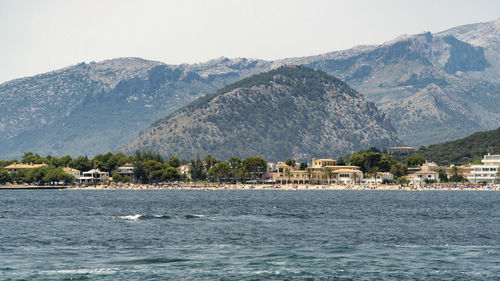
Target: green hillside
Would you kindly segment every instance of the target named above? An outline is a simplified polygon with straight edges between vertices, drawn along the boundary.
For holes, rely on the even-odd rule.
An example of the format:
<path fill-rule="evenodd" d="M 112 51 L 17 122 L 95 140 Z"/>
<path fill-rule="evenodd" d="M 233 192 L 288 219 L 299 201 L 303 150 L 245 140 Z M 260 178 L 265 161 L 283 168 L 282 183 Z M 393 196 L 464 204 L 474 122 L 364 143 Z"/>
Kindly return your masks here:
<path fill-rule="evenodd" d="M 475 133 L 465 138 L 433 145 L 423 146 L 418 149 L 417 153 L 423 156 L 428 160 L 434 161 L 442 165 L 457 164 L 465 164 L 483 157 L 483 155 L 489 152 L 493 154 L 500 154 L 500 128 L 489 131 Z"/>

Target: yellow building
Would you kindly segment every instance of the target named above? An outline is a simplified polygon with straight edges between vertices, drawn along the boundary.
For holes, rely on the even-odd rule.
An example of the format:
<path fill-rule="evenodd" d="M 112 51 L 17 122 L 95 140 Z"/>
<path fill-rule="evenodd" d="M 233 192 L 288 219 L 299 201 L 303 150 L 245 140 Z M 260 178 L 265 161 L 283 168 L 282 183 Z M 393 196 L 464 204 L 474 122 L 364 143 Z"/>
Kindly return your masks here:
<path fill-rule="evenodd" d="M 278 165 L 278 174 L 275 180 L 277 183 L 286 184 L 336 184 L 343 183 L 347 184 L 357 182 L 357 180 L 362 180 L 363 174 L 358 166 L 340 166 L 336 165 L 336 160 L 330 159 L 325 159 L 313 158 L 311 167 L 307 168 L 304 170 L 298 170 L 283 163 Z"/>
<path fill-rule="evenodd" d="M 23 170 L 38 168 L 43 167 L 47 167 L 48 165 L 44 163 L 42 164 L 35 164 L 29 163 L 31 164 L 18 163 L 14 163 L 3 168 L 7 171 L 10 172 L 15 172 Z"/>

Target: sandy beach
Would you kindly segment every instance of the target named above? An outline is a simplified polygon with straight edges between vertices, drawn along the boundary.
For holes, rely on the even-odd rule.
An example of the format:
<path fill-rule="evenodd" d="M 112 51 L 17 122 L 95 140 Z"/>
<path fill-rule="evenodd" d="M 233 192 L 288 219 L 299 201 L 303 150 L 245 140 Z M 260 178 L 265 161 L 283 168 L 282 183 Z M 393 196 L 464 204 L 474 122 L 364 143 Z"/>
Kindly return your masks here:
<path fill-rule="evenodd" d="M 16 190 L 28 189 L 33 190 L 40 189 L 93 190 L 280 190 L 287 191 L 310 190 L 353 190 L 357 191 L 370 190 L 417 191 L 434 190 L 467 191 L 473 190 L 490 191 L 496 191 L 500 190 L 500 185 L 490 186 L 482 186 L 458 184 L 438 184 L 423 186 L 410 186 L 390 185 L 288 185 L 234 184 L 195 183 L 165 184 L 161 185 L 147 184 L 118 184 L 102 185 L 80 186 L 76 185 L 70 186 L 44 186 L 22 185 L 6 185 L 0 186 L 0 190 L 5 189 Z"/>

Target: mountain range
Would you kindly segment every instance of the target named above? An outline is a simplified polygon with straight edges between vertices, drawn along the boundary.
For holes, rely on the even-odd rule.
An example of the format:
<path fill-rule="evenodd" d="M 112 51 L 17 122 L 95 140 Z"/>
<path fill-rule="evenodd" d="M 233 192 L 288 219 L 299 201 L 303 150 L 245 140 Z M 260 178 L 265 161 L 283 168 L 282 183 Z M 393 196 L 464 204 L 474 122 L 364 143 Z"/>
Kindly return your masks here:
<path fill-rule="evenodd" d="M 224 87 L 215 93 L 199 99 L 174 113 L 156 122 L 138 137 L 124 147 L 124 152 L 131 153 L 137 150 L 144 151 L 155 151 L 165 156 L 177 156 L 187 160 L 196 155 L 202 157 L 208 154 L 220 159 L 228 159 L 233 156 L 244 158 L 258 155 L 263 156 L 269 161 L 279 161 L 289 157 L 301 160 L 306 160 L 319 155 L 338 155 L 347 151 L 351 152 L 370 146 L 387 147 L 398 143 L 395 131 L 385 113 L 380 113 L 376 106 L 343 82 L 321 71 L 301 66 L 283 66 L 273 70 L 255 75 Z"/>
<path fill-rule="evenodd" d="M 241 58 L 235 59 L 221 58 L 198 64 L 171 65 L 137 58 L 120 58 L 100 62 L 81 63 L 52 72 L 6 82 L 0 85 L 0 158 L 17 157 L 25 151 L 35 151 L 42 154 L 64 155 L 95 154 L 118 149 L 136 137 L 155 121 L 168 115 L 198 98 L 214 93 L 220 88 L 255 74 L 268 71 L 284 65 L 303 65 L 316 70 L 321 70 L 342 80 L 386 112 L 393 125 L 402 144 L 416 146 L 456 139 L 478 131 L 496 128 L 500 120 L 500 20 L 462 26 L 434 34 L 428 33 L 401 36 L 391 41 L 379 45 L 365 46 L 308 57 L 291 58 L 274 61 Z"/>

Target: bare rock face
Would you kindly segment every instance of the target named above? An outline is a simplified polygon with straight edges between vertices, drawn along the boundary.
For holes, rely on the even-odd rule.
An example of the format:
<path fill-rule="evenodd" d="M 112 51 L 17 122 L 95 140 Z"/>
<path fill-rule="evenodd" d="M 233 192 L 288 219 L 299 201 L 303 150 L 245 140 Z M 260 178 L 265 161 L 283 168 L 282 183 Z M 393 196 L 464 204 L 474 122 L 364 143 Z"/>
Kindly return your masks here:
<path fill-rule="evenodd" d="M 159 152 L 165 156 L 176 155 L 185 159 L 210 154 L 218 158 L 227 159 L 233 156 L 244 158 L 259 155 L 271 161 L 283 160 L 288 157 L 300 159 L 309 159 L 315 157 L 339 155 L 369 146 L 386 147 L 398 143 L 394 130 L 386 115 L 378 110 L 376 106 L 341 81 L 321 71 L 316 71 L 300 66 L 287 66 L 256 75 L 230 85 L 215 93 L 196 101 L 165 118 L 156 122 L 142 134 L 122 149 L 127 152 L 138 150 Z"/>

